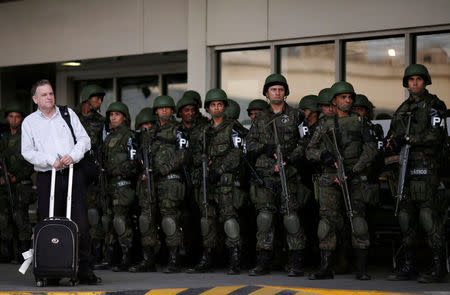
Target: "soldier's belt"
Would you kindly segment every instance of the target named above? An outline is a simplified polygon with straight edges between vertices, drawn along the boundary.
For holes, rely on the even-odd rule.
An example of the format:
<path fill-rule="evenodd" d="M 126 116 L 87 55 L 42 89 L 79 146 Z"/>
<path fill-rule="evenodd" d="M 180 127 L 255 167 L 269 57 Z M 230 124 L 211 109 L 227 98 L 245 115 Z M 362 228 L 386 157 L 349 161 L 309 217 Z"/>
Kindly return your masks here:
<path fill-rule="evenodd" d="M 166 179 L 170 180 L 173 179 L 181 179 L 181 178 L 178 174 L 170 173 L 172 174 L 168 174 L 166 177 Z"/>
<path fill-rule="evenodd" d="M 123 180 L 119 181 L 116 183 L 117 187 L 119 187 L 131 185 L 131 181 L 126 180 Z"/>
<path fill-rule="evenodd" d="M 236 187 L 240 187 L 241 186 L 240 182 L 236 180 L 235 182 L 234 180 L 234 184 Z"/>
<path fill-rule="evenodd" d="M 417 176 L 423 175 L 427 175 L 428 173 L 428 169 L 424 168 L 414 168 L 416 169 L 411 169 L 410 171 L 410 175 Z"/>
<path fill-rule="evenodd" d="M 22 180 L 20 183 L 24 185 L 32 184 L 32 181 L 30 180 Z"/>

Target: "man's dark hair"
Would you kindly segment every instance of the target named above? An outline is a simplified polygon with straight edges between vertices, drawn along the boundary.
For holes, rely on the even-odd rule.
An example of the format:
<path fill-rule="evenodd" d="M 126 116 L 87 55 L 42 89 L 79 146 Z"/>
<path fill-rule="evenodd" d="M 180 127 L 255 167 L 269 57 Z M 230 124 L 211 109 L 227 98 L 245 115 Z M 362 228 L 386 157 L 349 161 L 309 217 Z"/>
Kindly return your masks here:
<path fill-rule="evenodd" d="M 33 85 L 31 89 L 31 96 L 35 96 L 36 92 L 36 89 L 41 86 L 45 85 L 49 85 L 52 86 L 52 85 L 49 80 L 45 79 L 41 79 L 43 80 L 40 80 Z"/>

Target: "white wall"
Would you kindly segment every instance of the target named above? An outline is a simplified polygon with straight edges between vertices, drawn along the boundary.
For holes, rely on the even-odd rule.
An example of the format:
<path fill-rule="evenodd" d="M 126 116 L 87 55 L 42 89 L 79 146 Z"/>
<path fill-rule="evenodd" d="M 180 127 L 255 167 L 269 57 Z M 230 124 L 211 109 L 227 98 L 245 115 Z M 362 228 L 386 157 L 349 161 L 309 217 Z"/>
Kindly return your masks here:
<path fill-rule="evenodd" d="M 20 65 L 115 56 L 181 50 L 187 50 L 187 0 L 126 0 L 35 0 L 0 3 L 0 66 Z"/>

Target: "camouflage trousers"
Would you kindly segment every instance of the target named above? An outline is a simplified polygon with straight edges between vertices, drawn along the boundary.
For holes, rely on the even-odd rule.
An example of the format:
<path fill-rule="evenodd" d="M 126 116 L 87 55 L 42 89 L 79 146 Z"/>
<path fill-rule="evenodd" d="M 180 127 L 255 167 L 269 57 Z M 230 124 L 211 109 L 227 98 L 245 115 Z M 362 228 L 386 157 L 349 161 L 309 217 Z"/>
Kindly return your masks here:
<path fill-rule="evenodd" d="M 171 232 L 169 236 L 164 229 L 164 224 L 162 224 L 163 231 L 166 233 L 166 237 L 165 241 L 167 246 L 172 247 L 180 246 L 182 242 L 182 234 L 180 222 L 181 214 L 181 206 L 183 202 L 185 191 L 185 184 L 179 179 L 167 179 L 161 178 L 156 183 L 157 194 L 159 203 L 159 208 L 162 221 L 163 223 L 166 220 L 171 223 L 174 222 L 174 224 L 170 224 L 175 227 L 174 232 Z"/>
<path fill-rule="evenodd" d="M 151 198 L 152 196 L 151 203 L 148 196 L 146 182 L 139 179 L 136 190 L 138 198 L 140 210 L 139 223 L 139 228 L 141 235 L 141 243 L 143 247 L 160 248 L 160 242 L 158 238 L 157 231 L 158 226 L 156 221 L 157 207 L 157 200 L 153 183 L 151 187 L 152 191 Z"/>
<path fill-rule="evenodd" d="M 288 190 L 290 198 L 287 203 L 281 193 L 280 177 L 267 176 L 263 178 L 266 186 L 255 185 L 255 192 L 250 194 L 251 200 L 255 207 L 257 214 L 257 242 L 256 249 L 272 250 L 273 248 L 275 229 L 274 220 L 278 214 L 282 215 L 284 220 L 288 215 L 288 207 L 290 215 L 297 215 L 300 207 L 299 198 L 297 198 L 297 194 L 299 179 L 294 176 L 287 181 Z M 286 230 L 286 239 L 289 250 L 297 250 L 306 248 L 306 237 L 303 226 L 298 218 L 298 228 L 294 232 L 291 230 Z M 261 219 L 264 217 L 265 221 Z"/>
<path fill-rule="evenodd" d="M 102 200 L 101 191 L 100 185 L 93 183 L 88 185 L 86 192 L 87 204 L 88 209 L 89 231 L 91 237 L 91 241 L 96 240 L 103 240 L 106 234 L 103 226 L 101 220 L 102 213 L 106 211 L 104 207 L 104 201 Z"/>
<path fill-rule="evenodd" d="M 448 207 L 447 201 L 439 197 L 443 195 L 438 193 L 439 181 L 436 174 L 435 176 L 412 179 L 405 184 L 405 197 L 400 203 L 398 217 L 403 237 L 403 243 L 409 246 L 413 246 L 417 240 L 417 234 L 420 226 L 424 230 L 429 247 L 439 249 L 443 249 L 445 236 L 445 212 Z"/>
<path fill-rule="evenodd" d="M 133 238 L 133 233 L 132 224 L 130 216 L 130 210 L 135 199 L 135 192 L 131 186 L 131 182 L 126 180 L 116 180 L 114 179 L 109 182 L 107 190 L 109 198 L 112 202 L 112 209 L 108 210 L 106 216 L 102 217 L 102 221 L 106 219 L 104 223 L 106 235 L 106 243 L 110 245 L 114 243 L 116 237 L 122 247 L 131 247 Z M 114 231 L 114 235 L 110 233 Z M 112 224 L 113 231 L 111 228 Z"/>
<path fill-rule="evenodd" d="M 351 232 L 346 210 L 344 204 L 344 198 L 341 189 L 338 184 L 333 183 L 334 175 L 322 175 L 319 181 L 320 182 L 319 193 L 320 219 L 318 228 L 319 248 L 322 250 L 335 251 L 338 240 L 340 244 L 344 243 L 344 239 L 348 239 L 349 232 Z M 367 186 L 360 181 L 347 182 L 353 211 L 353 218 L 354 232 L 351 233 L 352 247 L 360 249 L 367 249 L 370 245 L 368 226 L 365 217 L 366 203 L 368 202 L 364 199 L 366 194 L 365 189 Z"/>
<path fill-rule="evenodd" d="M 32 188 L 32 183 L 26 184 L 19 183 L 11 185 L 14 199 L 14 210 L 15 214 L 14 219 L 11 213 L 11 206 L 6 187 L 2 186 L 0 189 L 0 240 L 11 240 L 17 237 L 19 241 L 24 241 L 31 240 L 32 230 L 29 218 L 28 208 L 30 204 L 36 201 L 37 195 L 36 190 Z M 15 228 L 18 232 L 13 232 Z"/>
<path fill-rule="evenodd" d="M 199 189 L 199 194 L 197 199 L 202 217 L 201 227 L 202 225 L 202 243 L 204 248 L 215 248 L 217 244 L 217 228 L 218 224 L 223 225 L 227 220 L 232 219 L 238 220 L 237 208 L 235 203 L 236 197 L 235 193 L 239 193 L 232 182 L 230 185 L 224 186 L 220 185 L 218 186 L 208 186 L 207 206 L 205 206 L 203 199 L 203 189 Z M 225 244 L 227 248 L 240 247 L 241 243 L 241 239 L 240 235 L 236 238 L 232 238 L 226 235 Z M 207 210 L 208 221 L 206 222 L 205 216 Z"/>

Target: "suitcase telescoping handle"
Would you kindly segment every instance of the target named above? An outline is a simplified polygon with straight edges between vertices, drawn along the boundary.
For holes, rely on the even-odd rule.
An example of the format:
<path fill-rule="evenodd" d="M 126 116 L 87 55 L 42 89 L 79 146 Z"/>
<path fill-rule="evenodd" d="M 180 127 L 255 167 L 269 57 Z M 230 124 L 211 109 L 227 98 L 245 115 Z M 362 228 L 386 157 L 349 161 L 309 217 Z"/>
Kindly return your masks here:
<path fill-rule="evenodd" d="M 69 169 L 68 189 L 67 196 L 66 217 L 71 220 L 71 211 L 72 197 L 73 175 L 73 164 L 70 164 Z M 50 218 L 54 217 L 54 209 L 55 195 L 56 173 L 56 169 L 52 168 L 51 180 L 50 197 L 49 212 L 49 216 Z"/>

